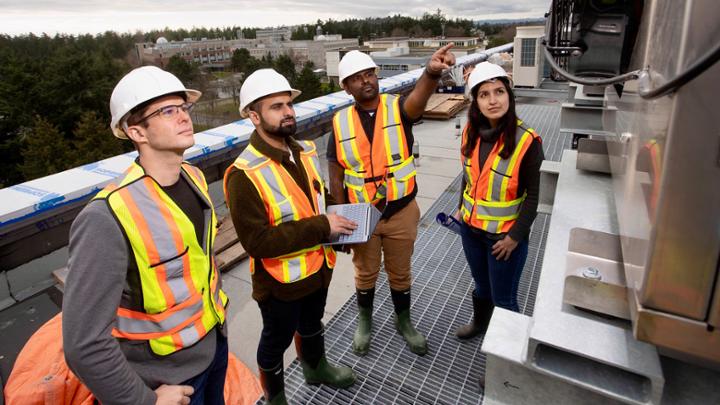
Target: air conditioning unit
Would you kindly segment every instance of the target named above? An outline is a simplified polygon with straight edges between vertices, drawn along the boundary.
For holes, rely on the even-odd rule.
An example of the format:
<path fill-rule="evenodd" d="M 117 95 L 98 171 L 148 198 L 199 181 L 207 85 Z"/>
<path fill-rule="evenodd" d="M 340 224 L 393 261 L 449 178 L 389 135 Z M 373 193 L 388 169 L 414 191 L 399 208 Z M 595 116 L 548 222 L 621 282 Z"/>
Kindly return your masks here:
<path fill-rule="evenodd" d="M 644 1 L 640 0 L 554 0 L 547 16 L 547 48 L 560 66 L 575 75 L 586 77 L 612 77 L 625 72 L 629 64 L 629 57 L 634 45 Z"/>

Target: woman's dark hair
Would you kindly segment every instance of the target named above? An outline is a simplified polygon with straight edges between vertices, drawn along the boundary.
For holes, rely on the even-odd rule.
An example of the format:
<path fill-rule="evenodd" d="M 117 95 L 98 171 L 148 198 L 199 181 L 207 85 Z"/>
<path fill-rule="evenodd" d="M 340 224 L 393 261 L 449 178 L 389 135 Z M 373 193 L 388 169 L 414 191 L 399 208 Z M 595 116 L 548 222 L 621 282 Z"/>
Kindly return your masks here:
<path fill-rule="evenodd" d="M 497 127 L 500 132 L 500 141 L 504 142 L 504 147 L 500 154 L 501 158 L 506 159 L 513 153 L 516 145 L 516 141 L 515 136 L 517 128 L 517 117 L 515 107 L 515 97 L 508 80 L 502 77 L 498 79 L 503 83 L 509 98 L 509 103 L 507 112 L 500 120 Z M 475 86 L 471 92 L 471 104 L 468 113 L 468 135 L 465 144 L 462 145 L 461 152 L 465 157 L 470 158 L 473 150 L 480 137 L 480 131 L 490 130 L 491 126 L 489 121 L 480 111 L 477 101 L 477 95 L 482 83 Z"/>

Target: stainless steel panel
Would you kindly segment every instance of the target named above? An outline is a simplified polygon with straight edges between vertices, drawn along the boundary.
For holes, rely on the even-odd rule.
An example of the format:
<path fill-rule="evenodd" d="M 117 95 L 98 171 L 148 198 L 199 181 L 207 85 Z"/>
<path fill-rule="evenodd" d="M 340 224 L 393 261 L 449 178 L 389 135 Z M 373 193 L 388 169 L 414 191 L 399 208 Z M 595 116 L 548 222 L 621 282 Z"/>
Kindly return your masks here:
<path fill-rule="evenodd" d="M 715 282 L 720 245 L 720 168 L 716 163 L 719 142 L 716 117 L 718 111 L 715 99 L 720 89 L 720 65 L 716 65 L 680 90 L 673 97 L 668 132 L 663 156 L 656 216 L 651 239 L 653 249 L 648 263 L 650 269 L 642 290 L 642 304 L 647 307 L 689 317 L 701 321 L 706 320 Z M 667 72 L 665 77 L 672 77 L 715 45 L 720 33 L 717 19 L 720 14 L 720 2 L 695 1 L 687 3 L 683 35 L 676 60 L 667 64 L 678 66 L 673 72 Z M 664 54 L 658 50 L 655 54 Z"/>
<path fill-rule="evenodd" d="M 644 307 L 701 321 L 707 320 L 716 275 L 720 243 L 720 167 L 716 164 L 718 146 L 715 97 L 720 91 L 720 66 L 714 66 L 675 94 L 651 101 L 642 101 L 633 94 L 633 86 L 627 86 L 622 99 L 616 96 L 613 89 L 606 89 L 607 104 L 617 106 L 617 137 L 608 143 L 627 279 L 630 286 L 638 290 L 639 303 Z M 720 2 L 696 1 L 679 2 L 656 1 L 647 3 L 649 11 L 644 15 L 633 66 L 649 66 L 658 83 L 675 76 L 715 44 L 720 34 L 717 18 L 720 14 Z"/>

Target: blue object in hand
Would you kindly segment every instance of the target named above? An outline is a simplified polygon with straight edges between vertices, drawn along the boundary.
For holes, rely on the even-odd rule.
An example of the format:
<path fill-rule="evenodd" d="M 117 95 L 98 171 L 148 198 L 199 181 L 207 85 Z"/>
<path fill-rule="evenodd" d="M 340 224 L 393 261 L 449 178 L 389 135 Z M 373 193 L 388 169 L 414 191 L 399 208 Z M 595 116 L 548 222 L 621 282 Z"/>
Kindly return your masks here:
<path fill-rule="evenodd" d="M 457 234 L 461 234 L 461 223 L 455 219 L 452 215 L 448 215 L 442 212 L 439 212 L 436 217 L 436 222 L 453 232 Z"/>

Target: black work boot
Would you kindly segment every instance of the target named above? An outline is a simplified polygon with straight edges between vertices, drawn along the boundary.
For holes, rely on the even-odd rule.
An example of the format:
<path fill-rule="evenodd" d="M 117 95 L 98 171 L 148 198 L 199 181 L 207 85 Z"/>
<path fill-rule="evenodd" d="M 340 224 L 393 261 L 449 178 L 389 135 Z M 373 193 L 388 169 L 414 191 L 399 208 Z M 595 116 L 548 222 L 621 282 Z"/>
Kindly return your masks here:
<path fill-rule="evenodd" d="M 472 295 L 472 299 L 474 316 L 470 323 L 462 326 L 457 329 L 455 333 L 459 339 L 469 339 L 485 333 L 488 327 L 494 308 L 494 306 L 491 300 L 478 298 Z"/>
<path fill-rule="evenodd" d="M 352 348 L 353 352 L 359 356 L 363 356 L 367 354 L 370 346 L 372 323 L 372 317 L 374 294 L 374 288 L 366 290 L 357 289 L 358 315 L 358 324 L 353 337 Z"/>
<path fill-rule="evenodd" d="M 310 336 L 302 337 L 298 334 L 295 335 L 295 342 L 297 354 L 301 362 L 304 378 L 308 384 L 325 384 L 335 388 L 346 388 L 352 385 L 355 381 L 355 375 L 351 368 L 344 366 L 333 366 L 328 363 L 325 355 L 323 329 Z"/>
<path fill-rule="evenodd" d="M 271 405 L 287 405 L 287 402 L 284 390 L 284 378 L 283 365 L 281 361 L 279 365 L 271 369 L 264 369 L 258 365 L 260 381 L 266 401 L 265 403 Z"/>
<path fill-rule="evenodd" d="M 410 289 L 403 291 L 399 291 L 391 289 L 391 294 L 396 312 L 395 319 L 395 325 L 397 330 L 403 337 L 407 343 L 410 350 L 414 353 L 420 355 L 425 355 L 427 352 L 427 343 L 425 337 L 416 330 L 412 324 L 410 314 Z"/>

